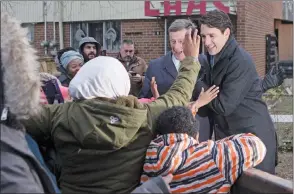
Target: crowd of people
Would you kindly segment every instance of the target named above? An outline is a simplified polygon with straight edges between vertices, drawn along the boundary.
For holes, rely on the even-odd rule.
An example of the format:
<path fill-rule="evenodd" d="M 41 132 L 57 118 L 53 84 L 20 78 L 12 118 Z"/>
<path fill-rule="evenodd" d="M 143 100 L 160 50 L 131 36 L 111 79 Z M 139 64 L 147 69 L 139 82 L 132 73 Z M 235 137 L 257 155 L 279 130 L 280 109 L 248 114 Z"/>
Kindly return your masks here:
<path fill-rule="evenodd" d="M 190 19 L 177 19 L 168 28 L 171 50 L 165 56 L 152 60 L 147 64 L 144 59 L 135 54 L 135 43 L 131 40 L 122 41 L 118 57 L 101 56 L 102 48 L 101 44 L 91 37 L 85 37 L 80 41 L 78 50 L 70 47 L 59 50 L 55 59 L 56 65 L 61 73 L 60 77 L 38 72 L 39 64 L 36 53 L 26 38 L 26 29 L 22 28 L 19 21 L 5 13 L 1 13 L 1 71 L 0 75 L 1 89 L 1 192 L 6 193 L 168 193 L 228 193 L 243 171 L 254 167 L 274 175 L 277 162 L 277 135 L 266 105 L 262 99 L 262 94 L 269 89 L 280 85 L 284 80 L 283 70 L 272 71 L 263 79 L 258 76 L 255 65 L 250 54 L 239 45 L 234 37 L 232 22 L 227 14 L 218 10 L 213 10 L 202 16 L 198 27 Z M 201 40 L 207 53 L 199 54 Z"/>

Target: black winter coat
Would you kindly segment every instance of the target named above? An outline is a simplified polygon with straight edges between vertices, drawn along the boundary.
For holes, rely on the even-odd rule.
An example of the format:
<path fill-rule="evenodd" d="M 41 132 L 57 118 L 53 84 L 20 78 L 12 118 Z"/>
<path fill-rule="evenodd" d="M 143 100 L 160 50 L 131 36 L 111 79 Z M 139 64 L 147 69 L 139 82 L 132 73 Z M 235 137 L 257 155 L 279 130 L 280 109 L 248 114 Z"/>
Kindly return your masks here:
<path fill-rule="evenodd" d="M 265 143 L 267 150 L 267 154 L 264 160 L 257 168 L 270 173 L 274 173 L 275 165 L 275 157 L 277 149 L 277 145 L 275 128 L 268 111 L 267 106 L 262 99 L 262 95 L 261 80 L 257 73 L 255 65 L 249 53 L 240 47 L 233 36 L 231 36 L 220 53 L 215 56 L 213 68 L 209 65 L 207 65 L 202 77 L 202 84 L 207 88 L 213 85 L 219 86 L 220 92 L 217 98 L 216 98 L 206 106 L 199 109 L 199 115 L 208 117 L 214 121 L 214 130 L 216 139 L 220 139 L 234 134 L 243 133 L 252 133 L 259 137 Z M 207 55 L 208 61 L 210 61 L 210 56 Z"/>

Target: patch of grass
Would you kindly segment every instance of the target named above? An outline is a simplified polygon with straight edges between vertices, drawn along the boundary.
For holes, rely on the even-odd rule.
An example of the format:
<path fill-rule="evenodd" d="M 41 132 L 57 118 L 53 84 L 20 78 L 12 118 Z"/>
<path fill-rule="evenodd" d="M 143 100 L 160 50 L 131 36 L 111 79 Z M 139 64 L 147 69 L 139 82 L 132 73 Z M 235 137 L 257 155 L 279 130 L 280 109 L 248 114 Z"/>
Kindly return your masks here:
<path fill-rule="evenodd" d="M 293 95 L 288 95 L 286 92 L 285 88 L 281 85 L 281 86 L 269 90 L 263 95 L 263 99 L 270 108 L 270 113 L 273 114 L 283 114 L 292 115 L 293 113 Z"/>
<path fill-rule="evenodd" d="M 276 168 L 276 175 L 282 178 L 289 180 L 293 180 L 293 124 L 291 123 L 275 123 L 275 125 L 277 133 L 279 146 L 278 153 L 278 160 L 279 164 Z"/>
<path fill-rule="evenodd" d="M 291 96 L 289 95 L 290 96 L 283 95 L 285 96 L 280 96 L 278 99 L 278 101 L 276 105 L 272 108 L 271 107 L 270 113 L 273 114 L 277 114 L 292 115 L 293 113 L 293 98 L 292 94 Z"/>
<path fill-rule="evenodd" d="M 279 162 L 278 166 L 276 168 L 276 175 L 282 178 L 289 180 L 293 180 L 293 152 L 279 152 L 278 160 Z"/>
<path fill-rule="evenodd" d="M 275 127 L 277 132 L 279 148 L 284 151 L 291 151 L 293 148 L 293 123 L 275 123 Z"/>

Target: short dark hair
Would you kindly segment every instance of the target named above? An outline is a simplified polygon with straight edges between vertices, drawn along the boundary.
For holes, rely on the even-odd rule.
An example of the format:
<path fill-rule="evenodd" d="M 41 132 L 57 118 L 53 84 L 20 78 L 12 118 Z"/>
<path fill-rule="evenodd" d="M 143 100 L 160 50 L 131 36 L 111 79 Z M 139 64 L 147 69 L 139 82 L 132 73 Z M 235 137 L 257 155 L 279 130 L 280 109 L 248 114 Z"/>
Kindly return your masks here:
<path fill-rule="evenodd" d="M 60 60 L 60 59 L 63 53 L 64 53 L 68 51 L 75 51 L 77 50 L 72 47 L 67 47 L 65 48 L 64 48 L 58 51 L 57 54 L 57 58 L 59 62 Z"/>
<path fill-rule="evenodd" d="M 215 28 L 219 29 L 222 33 L 228 28 L 230 29 L 232 35 L 233 31 L 233 26 L 230 18 L 229 15 L 222 11 L 217 9 L 216 9 L 206 13 L 206 14 L 201 17 L 200 22 L 201 25 L 206 25 L 211 28 Z"/>
<path fill-rule="evenodd" d="M 173 133 L 182 133 L 186 134 L 195 138 L 196 136 L 199 132 L 199 124 L 198 120 L 194 117 L 191 111 L 191 110 L 186 107 L 180 106 L 175 106 L 171 108 L 166 110 L 162 113 L 160 115 L 158 118 L 156 126 L 156 133 L 160 135 L 168 134 Z"/>

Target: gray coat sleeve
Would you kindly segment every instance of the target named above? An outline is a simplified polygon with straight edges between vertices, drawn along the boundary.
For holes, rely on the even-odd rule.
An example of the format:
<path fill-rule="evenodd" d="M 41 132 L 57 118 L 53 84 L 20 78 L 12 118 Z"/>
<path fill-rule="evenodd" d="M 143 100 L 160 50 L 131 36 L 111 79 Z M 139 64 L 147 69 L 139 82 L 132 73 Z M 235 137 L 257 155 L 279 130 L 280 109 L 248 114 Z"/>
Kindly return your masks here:
<path fill-rule="evenodd" d="M 40 180 L 37 174 L 28 164 L 22 157 L 19 157 L 15 151 L 2 144 L 1 145 L 1 193 L 44 193 L 44 190 Z"/>
<path fill-rule="evenodd" d="M 135 189 L 132 193 L 132 194 L 139 193 L 160 193 L 165 194 L 170 193 L 169 187 L 167 183 L 165 182 L 161 176 L 160 176 L 153 178 L 143 184 Z"/>

